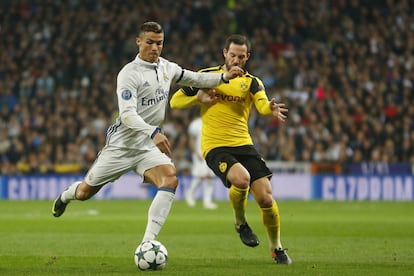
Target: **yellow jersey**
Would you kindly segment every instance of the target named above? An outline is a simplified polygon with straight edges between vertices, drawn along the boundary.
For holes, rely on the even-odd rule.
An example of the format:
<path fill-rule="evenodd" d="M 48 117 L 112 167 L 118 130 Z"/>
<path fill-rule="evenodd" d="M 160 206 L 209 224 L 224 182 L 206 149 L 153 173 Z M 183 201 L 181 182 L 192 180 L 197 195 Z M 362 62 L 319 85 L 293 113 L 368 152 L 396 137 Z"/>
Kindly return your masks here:
<path fill-rule="evenodd" d="M 249 132 L 248 121 L 253 102 L 261 115 L 271 115 L 272 113 L 262 80 L 246 72 L 243 76 L 233 79 L 226 83 L 222 83 L 215 88 L 218 101 L 216 104 L 208 106 L 199 102 L 196 96 L 198 88 L 185 87 L 178 90 L 172 97 L 170 101 L 171 108 L 187 108 L 196 104 L 201 104 L 202 131 L 201 146 L 204 158 L 210 150 L 220 147 L 235 147 L 247 145 L 254 145 Z M 217 66 L 201 70 L 200 72 L 218 73 L 220 74 L 224 72 L 221 66 Z"/>

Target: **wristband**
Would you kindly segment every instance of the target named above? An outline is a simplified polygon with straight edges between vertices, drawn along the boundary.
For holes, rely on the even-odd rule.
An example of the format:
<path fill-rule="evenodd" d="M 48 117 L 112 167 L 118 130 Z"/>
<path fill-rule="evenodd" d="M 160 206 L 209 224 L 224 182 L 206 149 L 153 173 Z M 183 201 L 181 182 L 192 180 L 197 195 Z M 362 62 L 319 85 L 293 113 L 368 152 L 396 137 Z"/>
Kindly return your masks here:
<path fill-rule="evenodd" d="M 153 139 L 156 134 L 160 132 L 161 132 L 161 128 L 159 127 L 157 127 L 151 135 L 151 139 Z"/>

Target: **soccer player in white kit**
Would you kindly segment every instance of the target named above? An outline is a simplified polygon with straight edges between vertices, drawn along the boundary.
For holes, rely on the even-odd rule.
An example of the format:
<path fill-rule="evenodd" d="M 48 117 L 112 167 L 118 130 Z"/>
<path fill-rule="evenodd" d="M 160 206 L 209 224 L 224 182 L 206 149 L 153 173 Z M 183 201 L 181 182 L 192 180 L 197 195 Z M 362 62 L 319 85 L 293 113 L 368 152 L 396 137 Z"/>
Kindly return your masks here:
<path fill-rule="evenodd" d="M 202 155 L 201 146 L 201 136 L 202 124 L 201 117 L 196 117 L 190 124 L 188 129 L 188 133 L 190 141 L 190 147 L 192 151 L 192 179 L 189 187 L 185 193 L 185 199 L 187 203 L 190 207 L 194 207 L 196 203 L 195 200 L 194 194 L 197 188 L 202 184 L 204 184 L 203 188 L 203 207 L 207 209 L 216 209 L 217 205 L 213 202 L 213 198 L 215 174 L 208 166 Z"/>
<path fill-rule="evenodd" d="M 147 22 L 141 25 L 136 41 L 139 51 L 135 59 L 123 67 L 117 77 L 117 86 L 116 90 L 119 109 L 119 116 L 114 124 L 108 128 L 107 133 L 106 144 L 100 152 L 83 180 L 73 183 L 54 200 L 52 208 L 53 216 L 58 217 L 62 215 L 71 200 L 87 200 L 99 191 L 105 184 L 112 182 L 129 171 L 133 171 L 142 176 L 145 182 L 155 185 L 158 190 L 149 208 L 147 225 L 142 241 L 155 239 L 159 233 L 170 211 L 178 182 L 176 174 L 176 169 L 171 160 L 171 153 L 170 144 L 166 136 L 162 133 L 161 126 L 164 120 L 171 84 L 176 83 L 183 85 L 201 87 L 213 87 L 243 74 L 243 69 L 237 67 L 232 71 L 221 74 L 199 73 L 183 69 L 177 64 L 160 57 L 164 40 L 164 33 L 161 25 L 155 22 Z"/>

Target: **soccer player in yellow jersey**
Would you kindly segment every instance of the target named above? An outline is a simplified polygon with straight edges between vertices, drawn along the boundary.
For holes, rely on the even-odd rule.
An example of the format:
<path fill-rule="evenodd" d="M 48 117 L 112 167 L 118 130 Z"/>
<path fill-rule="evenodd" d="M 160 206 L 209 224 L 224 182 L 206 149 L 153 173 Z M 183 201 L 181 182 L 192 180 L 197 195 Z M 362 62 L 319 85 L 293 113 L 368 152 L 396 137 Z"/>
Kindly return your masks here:
<path fill-rule="evenodd" d="M 254 147 L 248 128 L 248 119 L 253 103 L 261 115 L 271 115 L 284 122 L 287 117 L 283 114 L 288 111 L 284 104 L 276 103 L 275 99 L 269 100 L 261 80 L 245 71 L 244 75 L 220 84 L 212 90 L 200 89 L 192 87 L 183 87 L 174 94 L 170 101 L 170 107 L 175 108 L 187 108 L 197 104 L 201 104 L 202 130 L 202 153 L 209 166 L 229 190 L 229 197 L 235 216 L 235 227 L 240 236 L 241 241 L 247 246 L 254 247 L 258 245 L 259 241 L 247 222 L 245 212 L 249 190 L 261 209 L 262 221 L 267 232 L 271 254 L 277 264 L 290 264 L 292 261 L 282 246 L 280 235 L 280 219 L 278 206 L 273 196 L 270 180 L 272 173 L 267 166 L 264 160 Z M 243 68 L 249 58 L 251 45 L 248 39 L 244 36 L 235 34 L 228 37 L 223 52 L 225 61 L 224 65 L 201 70 L 201 72 L 218 73 L 226 72 L 235 66 Z"/>

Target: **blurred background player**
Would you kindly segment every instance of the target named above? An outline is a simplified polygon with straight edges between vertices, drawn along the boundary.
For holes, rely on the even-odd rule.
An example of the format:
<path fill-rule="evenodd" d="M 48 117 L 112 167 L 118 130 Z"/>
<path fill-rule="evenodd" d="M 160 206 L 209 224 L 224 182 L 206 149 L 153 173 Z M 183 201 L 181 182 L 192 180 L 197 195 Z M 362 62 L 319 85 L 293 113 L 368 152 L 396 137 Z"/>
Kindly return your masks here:
<path fill-rule="evenodd" d="M 207 209 L 216 209 L 217 205 L 213 201 L 214 183 L 215 175 L 213 171 L 208 167 L 202 155 L 201 148 L 201 138 L 202 122 L 201 117 L 196 117 L 190 124 L 188 130 L 190 147 L 192 151 L 192 180 L 189 187 L 185 193 L 185 199 L 187 203 L 190 207 L 194 207 L 196 203 L 195 198 L 195 193 L 197 188 L 203 183 L 203 207 Z"/>

